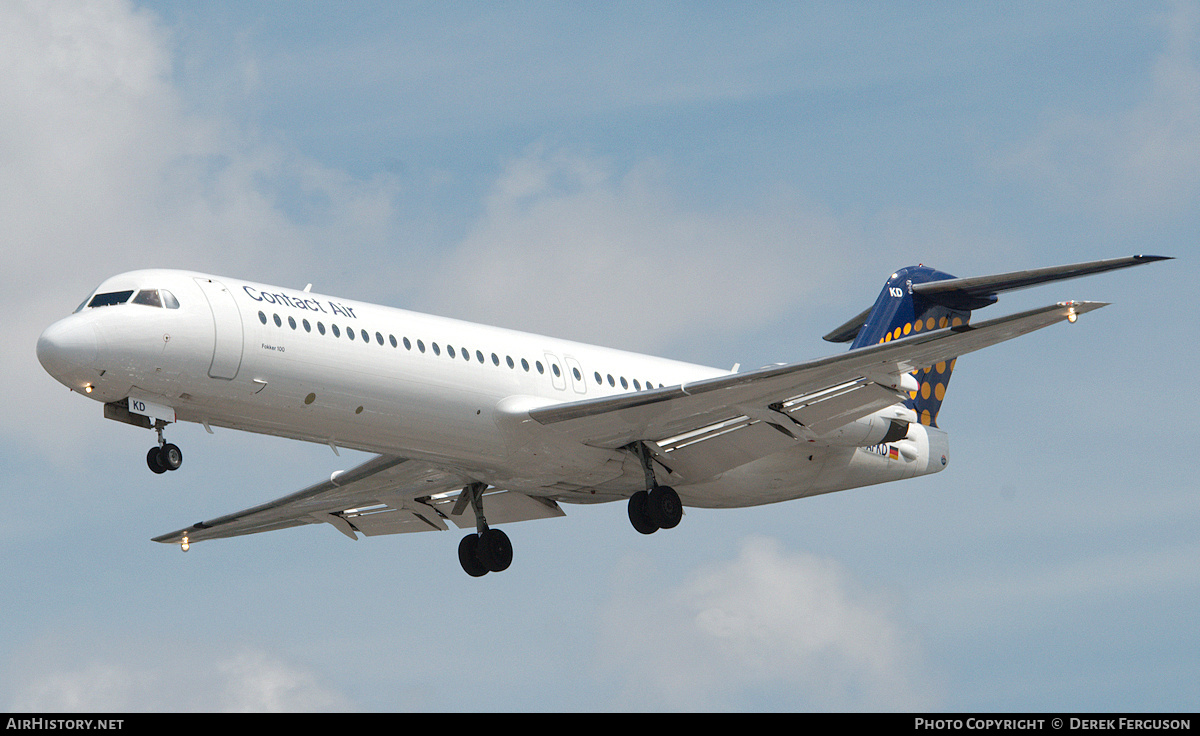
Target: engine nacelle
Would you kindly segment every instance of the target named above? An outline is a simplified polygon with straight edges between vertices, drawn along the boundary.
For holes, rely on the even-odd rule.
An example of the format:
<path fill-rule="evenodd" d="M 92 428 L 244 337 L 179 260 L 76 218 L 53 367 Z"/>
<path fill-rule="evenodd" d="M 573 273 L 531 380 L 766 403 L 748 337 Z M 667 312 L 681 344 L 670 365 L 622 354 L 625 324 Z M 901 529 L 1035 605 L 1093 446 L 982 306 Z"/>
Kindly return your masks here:
<path fill-rule="evenodd" d="M 816 443 L 849 447 L 866 447 L 901 440 L 907 436 L 910 422 L 905 420 L 878 414 L 872 414 L 849 423 L 833 431 L 815 438 Z"/>

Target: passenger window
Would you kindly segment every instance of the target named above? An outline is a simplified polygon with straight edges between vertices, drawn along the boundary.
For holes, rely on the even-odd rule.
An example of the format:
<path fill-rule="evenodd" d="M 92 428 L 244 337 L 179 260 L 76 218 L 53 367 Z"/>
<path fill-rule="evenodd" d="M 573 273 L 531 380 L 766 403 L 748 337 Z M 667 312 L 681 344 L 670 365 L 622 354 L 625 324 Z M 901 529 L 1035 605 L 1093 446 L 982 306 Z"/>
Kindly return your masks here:
<path fill-rule="evenodd" d="M 294 330 L 297 328 L 297 324 L 294 318 L 290 316 L 289 315 L 288 321 L 290 328 Z"/>
<path fill-rule="evenodd" d="M 426 352 L 425 351 L 425 346 L 422 340 L 418 339 L 416 345 L 417 343 L 418 350 L 422 353 Z"/>
<path fill-rule="evenodd" d="M 356 339 L 355 334 L 353 328 L 347 328 L 346 333 L 347 337 L 352 341 Z"/>
<path fill-rule="evenodd" d="M 476 351 L 476 357 L 479 363 L 482 365 L 485 361 L 484 357 L 481 351 L 477 350 Z"/>
<path fill-rule="evenodd" d="M 441 352 L 439 346 L 436 342 L 435 342 L 431 344 L 431 345 L 434 355 L 440 355 Z"/>
<path fill-rule="evenodd" d="M 391 345 L 394 349 L 398 347 L 398 343 L 394 335 L 389 334 L 389 341 Z"/>
<path fill-rule="evenodd" d="M 380 332 L 376 332 L 376 339 L 378 344 L 382 346 L 383 344 L 384 346 L 384 340 L 382 335 Z"/>
<path fill-rule="evenodd" d="M 360 332 L 363 343 L 370 343 L 370 337 L 365 329 L 361 329 Z"/>
<path fill-rule="evenodd" d="M 597 372 L 594 373 L 594 378 L 596 382 L 598 385 L 602 385 L 603 383 L 601 375 Z"/>
<path fill-rule="evenodd" d="M 641 387 L 640 383 L 637 379 L 633 379 L 633 385 L 635 389 L 635 390 L 640 391 Z"/>
<path fill-rule="evenodd" d="M 268 320 L 264 312 L 259 310 L 258 315 L 261 323 L 266 325 Z"/>
<path fill-rule="evenodd" d="M 537 370 L 539 374 L 544 374 L 544 367 L 541 361 L 536 361 L 535 364 Z"/>
<path fill-rule="evenodd" d="M 307 319 L 303 319 L 302 324 L 306 332 L 311 332 L 311 326 Z"/>
<path fill-rule="evenodd" d="M 522 358 L 521 360 L 521 364 L 525 372 L 529 372 L 530 368 L 528 361 L 526 359 Z"/>
<path fill-rule="evenodd" d="M 499 366 L 500 361 L 498 356 L 496 353 L 492 353 L 491 356 L 492 361 L 495 366 Z"/>
<path fill-rule="evenodd" d="M 332 332 L 335 338 L 340 337 L 340 329 L 336 324 L 332 324 L 331 327 Z"/>
<path fill-rule="evenodd" d="M 448 345 L 446 350 L 449 358 L 455 358 L 456 356 L 455 348 L 451 345 Z"/>
<path fill-rule="evenodd" d="M 326 335 L 326 330 L 322 322 L 318 321 L 317 326 L 318 332 L 322 335 Z"/>
<path fill-rule="evenodd" d="M 470 362 L 471 358 L 469 350 L 465 348 L 461 348 L 461 354 L 464 360 Z"/>
<path fill-rule="evenodd" d="M 556 377 L 561 377 L 561 371 L 556 363 L 551 365 L 552 371 Z"/>
<path fill-rule="evenodd" d="M 515 368 L 515 364 L 511 356 L 506 356 L 506 362 L 509 368 L 511 369 Z"/>
<path fill-rule="evenodd" d="M 615 387 L 615 382 L 613 377 L 610 373 L 607 376 L 607 381 L 610 386 L 611 387 Z"/>
<path fill-rule="evenodd" d="M 628 389 L 628 384 L 625 378 L 626 377 L 621 377 L 620 380 L 621 385 L 623 389 Z"/>
<path fill-rule="evenodd" d="M 282 322 L 280 317 L 278 314 L 274 314 L 273 317 L 274 322 L 277 327 L 281 327 L 282 326 Z"/>
<path fill-rule="evenodd" d="M 406 350 L 411 350 L 412 346 L 410 341 L 409 338 L 405 337 L 402 340 Z"/>

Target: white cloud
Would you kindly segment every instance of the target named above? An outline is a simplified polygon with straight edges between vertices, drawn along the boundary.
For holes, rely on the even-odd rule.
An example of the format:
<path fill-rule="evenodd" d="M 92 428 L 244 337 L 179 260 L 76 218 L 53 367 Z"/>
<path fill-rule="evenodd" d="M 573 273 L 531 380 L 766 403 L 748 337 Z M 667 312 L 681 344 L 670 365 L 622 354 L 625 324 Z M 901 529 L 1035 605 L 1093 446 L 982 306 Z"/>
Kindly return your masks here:
<path fill-rule="evenodd" d="M 937 708 L 935 689 L 924 672 L 919 644 L 888 597 L 865 589 L 838 563 L 809 554 L 788 552 L 774 539 L 750 538 L 734 561 L 701 567 L 680 583 L 651 590 L 644 564 L 630 564 L 620 574 L 622 584 L 604 614 L 601 661 L 625 686 L 615 707 L 636 710 L 717 710 L 761 707 L 826 710 L 904 710 Z"/>
<path fill-rule="evenodd" d="M 202 647 L 206 654 L 193 647 L 176 647 L 139 641 L 128 643 L 118 651 L 110 646 L 98 654 L 93 646 L 40 643 L 28 648 L 20 655 L 24 663 L 19 674 L 8 679 L 18 683 L 8 693 L 7 710 L 19 712 L 119 712 L 178 711 L 221 712 L 314 712 L 352 710 L 353 706 L 346 696 L 326 684 L 309 668 L 290 663 L 257 648 L 237 648 L 223 653 L 210 646 Z"/>
<path fill-rule="evenodd" d="M 39 332 L 66 314 L 101 280 L 121 271 L 150 267 L 175 267 L 302 284 L 312 280 L 312 264 L 326 262 L 333 251 L 340 266 L 358 267 L 375 251 L 395 243 L 394 183 L 386 176 L 360 180 L 314 162 L 265 137 L 189 107 L 172 81 L 174 59 L 171 33 L 154 15 L 123 0 L 0 3 L 0 180 L 0 266 L 5 274 L 6 318 L 0 322 L 0 371 L 23 389 L 11 396 L 10 416 L 24 417 L 17 441 L 47 447 L 80 441 L 66 423 L 51 425 L 45 406 L 61 389 L 39 367 L 33 351 Z"/>
<path fill-rule="evenodd" d="M 847 265 L 841 254 L 856 247 L 858 238 L 829 213 L 788 193 L 748 208 L 699 208 L 680 201 L 666 181 L 668 169 L 656 160 L 645 160 L 618 174 L 603 160 L 535 146 L 525 155 L 510 162 L 491 190 L 482 219 L 429 279 L 424 302 L 434 311 L 486 322 L 502 319 L 505 324 L 527 330 L 634 349 L 657 347 L 669 336 L 709 334 L 736 326 L 745 329 L 762 324 L 786 306 L 808 298 Z"/>

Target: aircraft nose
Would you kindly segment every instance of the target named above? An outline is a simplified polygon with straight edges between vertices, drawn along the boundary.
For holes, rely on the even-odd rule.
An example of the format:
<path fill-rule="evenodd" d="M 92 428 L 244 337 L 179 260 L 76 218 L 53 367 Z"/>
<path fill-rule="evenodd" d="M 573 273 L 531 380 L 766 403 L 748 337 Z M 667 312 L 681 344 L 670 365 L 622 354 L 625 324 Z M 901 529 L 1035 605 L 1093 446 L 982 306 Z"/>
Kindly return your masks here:
<path fill-rule="evenodd" d="M 90 323 L 71 318 L 67 318 L 53 324 L 42 333 L 38 340 L 36 350 L 37 356 L 44 369 L 53 376 L 58 377 L 74 369 L 91 365 L 96 361 L 98 353 L 98 340 L 95 327 Z"/>

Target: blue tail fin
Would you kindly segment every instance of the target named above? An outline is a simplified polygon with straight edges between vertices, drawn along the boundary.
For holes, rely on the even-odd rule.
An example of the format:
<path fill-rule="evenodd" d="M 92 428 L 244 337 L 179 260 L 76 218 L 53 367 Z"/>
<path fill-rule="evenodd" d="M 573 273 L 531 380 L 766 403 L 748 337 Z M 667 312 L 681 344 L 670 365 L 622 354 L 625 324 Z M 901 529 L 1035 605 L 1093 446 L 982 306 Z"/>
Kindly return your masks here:
<path fill-rule="evenodd" d="M 935 281 L 954 279 L 950 275 L 922 265 L 900 269 L 889 278 L 854 339 L 850 349 L 886 342 L 916 333 L 941 328 L 966 324 L 971 314 L 969 309 L 947 305 L 943 298 L 936 301 L 913 291 L 913 285 Z M 954 365 L 954 360 L 914 371 L 919 387 L 905 404 L 915 412 L 921 424 L 937 427 L 938 416 Z"/>

